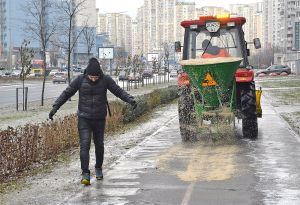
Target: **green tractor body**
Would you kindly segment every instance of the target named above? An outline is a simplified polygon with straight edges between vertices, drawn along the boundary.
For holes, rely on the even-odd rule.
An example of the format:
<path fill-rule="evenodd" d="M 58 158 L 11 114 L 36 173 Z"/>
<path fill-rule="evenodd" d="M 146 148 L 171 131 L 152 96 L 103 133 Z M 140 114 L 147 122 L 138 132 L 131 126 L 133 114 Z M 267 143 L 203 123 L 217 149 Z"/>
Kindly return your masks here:
<path fill-rule="evenodd" d="M 242 119 L 243 134 L 245 137 L 256 138 L 258 133 L 257 124 L 257 117 L 261 115 L 260 105 L 256 103 L 260 101 L 256 97 L 255 86 L 253 72 L 250 68 L 247 57 L 249 53 L 242 29 L 242 25 L 246 22 L 244 18 L 230 18 L 218 19 L 214 17 L 206 17 L 198 20 L 190 21 L 186 21 L 181 24 L 185 29 L 185 40 L 183 48 L 183 59 L 181 63 L 183 73 L 178 76 L 179 92 L 179 118 L 181 134 L 183 141 L 194 140 L 204 122 L 211 124 L 218 122 L 234 123 L 235 117 Z M 182 46 L 175 43 L 175 49 L 178 50 Z M 259 113 L 256 111 L 260 109 Z"/>

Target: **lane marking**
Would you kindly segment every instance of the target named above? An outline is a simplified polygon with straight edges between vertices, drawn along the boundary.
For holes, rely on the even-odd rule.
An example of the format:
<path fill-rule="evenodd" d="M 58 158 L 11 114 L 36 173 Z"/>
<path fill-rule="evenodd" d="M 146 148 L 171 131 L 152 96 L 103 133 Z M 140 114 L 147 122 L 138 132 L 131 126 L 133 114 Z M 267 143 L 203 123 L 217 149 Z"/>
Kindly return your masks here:
<path fill-rule="evenodd" d="M 195 185 L 195 182 L 192 183 L 188 186 L 187 191 L 186 191 L 182 201 L 181 204 L 182 205 L 188 205 L 190 201 Z"/>

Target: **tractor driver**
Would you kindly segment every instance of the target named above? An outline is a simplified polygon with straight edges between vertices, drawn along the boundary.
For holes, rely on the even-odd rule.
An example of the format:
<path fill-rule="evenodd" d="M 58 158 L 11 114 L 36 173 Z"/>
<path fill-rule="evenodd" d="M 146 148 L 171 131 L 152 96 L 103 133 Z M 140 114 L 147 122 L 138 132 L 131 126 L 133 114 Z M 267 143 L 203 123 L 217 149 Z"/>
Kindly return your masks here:
<path fill-rule="evenodd" d="M 230 55 L 226 49 L 225 48 L 221 48 L 217 46 L 212 46 L 210 41 L 207 39 L 205 39 L 202 43 L 203 52 L 204 52 L 201 57 L 202 58 L 208 58 L 225 57 L 230 57 Z"/>

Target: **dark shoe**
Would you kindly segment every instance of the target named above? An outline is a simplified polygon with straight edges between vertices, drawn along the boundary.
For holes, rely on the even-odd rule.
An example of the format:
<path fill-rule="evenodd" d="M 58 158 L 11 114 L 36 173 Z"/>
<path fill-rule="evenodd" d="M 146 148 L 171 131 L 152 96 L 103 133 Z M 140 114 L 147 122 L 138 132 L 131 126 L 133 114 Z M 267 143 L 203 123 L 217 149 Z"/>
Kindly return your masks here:
<path fill-rule="evenodd" d="M 82 173 L 82 177 L 81 184 L 88 185 L 90 185 L 90 174 L 88 173 Z"/>
<path fill-rule="evenodd" d="M 103 178 L 103 173 L 101 168 L 96 168 L 95 171 L 96 175 L 96 179 L 98 180 L 102 180 Z"/>

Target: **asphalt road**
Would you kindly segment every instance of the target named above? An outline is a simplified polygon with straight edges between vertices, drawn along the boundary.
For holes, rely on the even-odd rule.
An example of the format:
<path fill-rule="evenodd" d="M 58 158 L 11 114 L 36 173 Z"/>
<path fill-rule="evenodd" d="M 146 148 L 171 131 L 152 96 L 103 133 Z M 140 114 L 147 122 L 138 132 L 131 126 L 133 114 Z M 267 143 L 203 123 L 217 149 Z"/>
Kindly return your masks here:
<path fill-rule="evenodd" d="M 80 192 L 66 198 L 61 204 L 121 204 L 192 205 L 204 204 L 209 205 L 273 204 L 293 205 L 300 204 L 300 138 L 289 128 L 284 120 L 277 114 L 276 110 L 263 97 L 262 102 L 264 113 L 263 118 L 259 120 L 259 137 L 256 141 L 240 138 L 240 125 L 237 126 L 238 143 L 210 146 L 202 143 L 186 144 L 181 142 L 178 127 L 178 117 L 172 117 L 168 123 L 160 127 L 137 146 L 129 151 L 115 163 L 107 173 L 104 180 L 100 182 L 93 181 L 92 186 L 87 187 Z"/>
<path fill-rule="evenodd" d="M 16 104 L 16 89 L 18 88 L 22 88 L 21 82 L 17 84 L 12 84 L 0 85 L 0 108 Z M 25 87 L 28 87 L 28 102 L 39 101 L 41 100 L 42 86 L 42 81 L 28 81 L 30 82 L 25 82 Z M 57 84 L 58 83 L 54 84 L 50 81 L 46 81 L 45 88 L 45 92 L 44 99 L 51 98 L 55 98 L 59 96 L 62 91 L 66 88 L 68 84 L 61 83 Z M 163 76 L 159 76 L 155 75 L 155 77 L 151 79 L 144 79 L 144 83 L 150 84 L 153 83 L 153 79 L 155 79 L 155 82 L 163 82 Z M 119 85 L 122 88 L 126 90 L 127 86 L 127 81 L 116 81 Z M 23 96 L 22 89 L 19 89 L 19 103 L 23 102 L 22 101 Z M 132 88 L 134 85 L 134 83 L 132 83 Z M 171 80 L 173 80 L 172 77 Z"/>
<path fill-rule="evenodd" d="M 16 89 L 18 88 L 22 88 L 22 84 L 11 84 L 9 85 L 4 85 L 0 86 L 0 107 L 10 106 L 8 105 L 16 104 Z M 25 87 L 28 87 L 28 102 L 37 101 L 41 100 L 42 86 L 42 81 L 36 82 L 30 81 L 32 82 L 25 83 Z M 52 82 L 48 81 L 45 85 L 45 99 L 57 97 L 62 91 L 62 90 L 66 88 L 67 84 L 62 83 L 60 84 L 53 84 Z M 19 103 L 22 102 L 22 89 L 19 89 Z"/>

